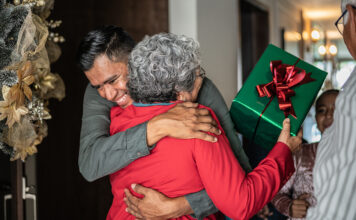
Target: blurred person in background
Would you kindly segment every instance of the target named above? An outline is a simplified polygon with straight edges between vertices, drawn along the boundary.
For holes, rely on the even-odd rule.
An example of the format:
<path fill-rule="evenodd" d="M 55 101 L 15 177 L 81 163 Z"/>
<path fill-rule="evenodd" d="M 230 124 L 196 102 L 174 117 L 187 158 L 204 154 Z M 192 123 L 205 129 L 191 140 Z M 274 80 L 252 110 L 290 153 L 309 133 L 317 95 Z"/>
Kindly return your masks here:
<path fill-rule="evenodd" d="M 316 205 L 316 200 L 314 194 L 312 175 L 318 143 L 313 143 L 309 144 L 303 144 L 300 150 L 293 155 L 294 162 L 296 171 L 295 172 L 290 179 L 282 188 L 276 196 L 272 199 L 272 203 L 278 211 L 292 220 L 301 219 L 305 219 L 308 208 Z M 316 113 L 315 117 L 319 131 L 323 134 L 326 128 L 330 127 L 333 121 L 333 117 L 335 106 L 335 101 L 339 91 L 337 90 L 328 90 L 323 92 L 316 101 L 315 107 Z"/>

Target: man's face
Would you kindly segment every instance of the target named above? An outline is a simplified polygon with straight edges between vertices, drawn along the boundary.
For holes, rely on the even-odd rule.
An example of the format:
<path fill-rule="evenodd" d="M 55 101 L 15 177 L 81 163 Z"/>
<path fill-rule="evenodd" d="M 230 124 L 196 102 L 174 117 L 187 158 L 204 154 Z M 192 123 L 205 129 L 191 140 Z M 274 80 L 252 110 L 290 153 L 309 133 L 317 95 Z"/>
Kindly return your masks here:
<path fill-rule="evenodd" d="M 354 10 L 351 6 L 347 6 L 347 9 L 349 14 L 347 22 L 344 26 L 343 36 L 344 40 L 345 43 L 350 53 L 353 57 L 355 60 L 356 58 L 356 29 L 355 12 L 354 14 L 355 8 Z"/>
<path fill-rule="evenodd" d="M 125 108 L 130 105 L 131 105 L 133 101 L 129 95 L 126 86 L 128 73 L 127 64 L 123 62 L 113 62 L 105 55 L 99 55 L 95 60 L 92 68 L 85 72 L 85 74 L 93 87 L 97 88 L 98 91 L 101 96 L 109 101 L 116 102 L 120 107 Z"/>

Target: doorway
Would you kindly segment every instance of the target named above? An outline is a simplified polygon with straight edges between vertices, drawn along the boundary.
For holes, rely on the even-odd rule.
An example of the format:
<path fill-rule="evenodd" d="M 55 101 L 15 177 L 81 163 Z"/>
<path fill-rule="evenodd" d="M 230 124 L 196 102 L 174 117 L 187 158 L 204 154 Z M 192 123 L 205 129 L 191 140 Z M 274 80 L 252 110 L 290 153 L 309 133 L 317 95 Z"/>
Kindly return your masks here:
<path fill-rule="evenodd" d="M 241 27 L 241 34 L 242 68 L 243 82 L 246 80 L 249 74 L 267 46 L 269 42 L 269 12 L 261 6 L 251 3 L 252 1 L 245 0 L 241 0 L 240 3 Z"/>

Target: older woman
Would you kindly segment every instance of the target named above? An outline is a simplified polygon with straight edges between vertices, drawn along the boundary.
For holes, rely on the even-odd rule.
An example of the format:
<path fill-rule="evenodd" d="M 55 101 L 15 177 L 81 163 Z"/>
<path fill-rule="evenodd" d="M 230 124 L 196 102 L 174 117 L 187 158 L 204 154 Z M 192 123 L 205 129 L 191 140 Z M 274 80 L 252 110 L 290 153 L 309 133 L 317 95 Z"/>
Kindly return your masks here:
<path fill-rule="evenodd" d="M 128 188 L 133 182 L 155 189 L 172 198 L 199 191 L 205 188 L 217 208 L 230 217 L 237 219 L 248 219 L 266 204 L 278 191 L 282 185 L 294 171 L 291 149 L 298 145 L 286 137 L 284 143 L 278 142 L 274 148 L 255 170 L 246 175 L 235 158 L 228 141 L 224 133 L 217 137 L 218 142 L 213 143 L 195 139 L 181 140 L 168 137 L 161 139 L 148 156 L 136 160 L 123 169 L 110 176 L 114 198 L 107 219 L 135 219 L 125 211 L 124 198 L 124 188 Z M 114 107 L 111 112 L 111 122 L 110 133 L 114 134 L 144 122 L 159 114 L 167 111 L 180 101 L 194 101 L 198 94 L 205 72 L 200 65 L 199 45 L 193 39 L 178 35 L 162 33 L 145 39 L 136 46 L 129 59 L 129 73 L 128 90 L 134 103 L 126 108 Z M 205 219 L 217 219 L 219 215 L 211 215 Z M 194 219 L 190 216 L 183 216 L 178 219 Z M 213 112 L 211 112 L 215 120 L 218 121 Z M 289 133 L 288 128 L 282 131 Z M 200 108 L 207 108 L 201 105 Z M 291 146 L 286 145 L 287 141 Z"/>

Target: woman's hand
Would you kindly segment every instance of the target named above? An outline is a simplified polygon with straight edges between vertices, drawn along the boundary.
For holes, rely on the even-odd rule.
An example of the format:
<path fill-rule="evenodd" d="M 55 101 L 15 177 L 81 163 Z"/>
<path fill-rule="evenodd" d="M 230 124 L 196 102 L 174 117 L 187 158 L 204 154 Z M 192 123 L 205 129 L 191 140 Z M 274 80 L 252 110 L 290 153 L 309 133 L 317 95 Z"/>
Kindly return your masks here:
<path fill-rule="evenodd" d="M 291 136 L 290 133 L 290 120 L 291 119 L 287 118 L 283 121 L 283 126 L 282 130 L 278 139 L 278 142 L 281 142 L 286 144 L 290 149 L 292 153 L 297 152 L 300 148 L 302 141 L 302 139 L 303 133 L 301 128 L 296 136 Z"/>
<path fill-rule="evenodd" d="M 306 214 L 307 214 L 307 210 L 309 206 L 309 204 L 306 200 L 306 199 L 311 196 L 308 194 L 302 194 L 302 195 L 297 198 L 298 199 L 293 200 L 291 205 L 290 208 L 290 216 L 293 218 L 305 218 Z"/>
<path fill-rule="evenodd" d="M 185 197 L 169 198 L 157 191 L 137 184 L 132 184 L 132 189 L 136 192 L 144 196 L 144 198 L 140 199 L 132 195 L 128 189 L 125 189 L 125 195 L 124 202 L 126 203 L 127 207 L 126 211 L 133 215 L 138 219 L 153 220 L 159 220 L 175 218 L 179 217 L 183 215 L 188 215 L 194 213 Z"/>
<path fill-rule="evenodd" d="M 217 138 L 206 133 L 206 132 L 210 132 L 217 135 L 221 135 L 221 131 L 218 129 L 216 121 L 212 117 L 207 109 L 201 109 L 197 108 L 198 104 L 190 102 L 182 102 L 184 103 L 179 103 L 174 107 L 168 111 L 151 119 L 147 125 L 147 142 L 150 147 L 157 142 L 162 138 L 168 136 L 180 139 L 187 139 L 196 138 L 212 142 L 216 142 Z"/>

